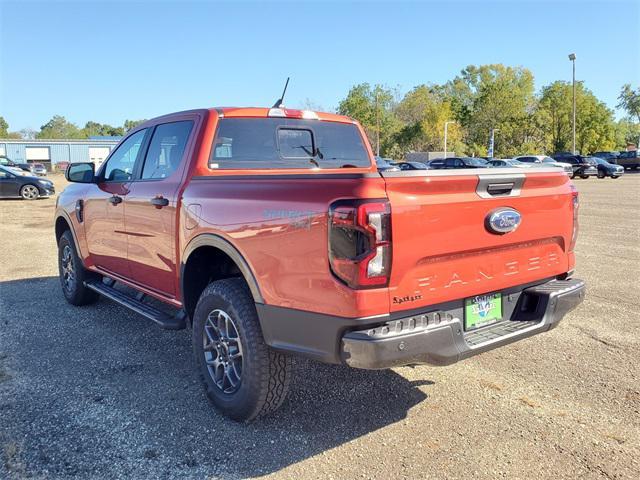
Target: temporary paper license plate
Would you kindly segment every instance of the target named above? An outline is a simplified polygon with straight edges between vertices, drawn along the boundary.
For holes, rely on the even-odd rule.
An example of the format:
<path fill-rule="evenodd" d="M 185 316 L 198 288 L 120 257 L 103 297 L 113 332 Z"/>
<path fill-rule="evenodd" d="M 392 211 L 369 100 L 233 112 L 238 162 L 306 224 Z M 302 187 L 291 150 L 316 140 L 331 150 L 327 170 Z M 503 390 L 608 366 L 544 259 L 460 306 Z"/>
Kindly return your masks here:
<path fill-rule="evenodd" d="M 502 318 L 502 300 L 500 292 L 493 294 L 476 296 L 465 300 L 465 330 L 470 330 L 478 328 L 497 321 Z"/>

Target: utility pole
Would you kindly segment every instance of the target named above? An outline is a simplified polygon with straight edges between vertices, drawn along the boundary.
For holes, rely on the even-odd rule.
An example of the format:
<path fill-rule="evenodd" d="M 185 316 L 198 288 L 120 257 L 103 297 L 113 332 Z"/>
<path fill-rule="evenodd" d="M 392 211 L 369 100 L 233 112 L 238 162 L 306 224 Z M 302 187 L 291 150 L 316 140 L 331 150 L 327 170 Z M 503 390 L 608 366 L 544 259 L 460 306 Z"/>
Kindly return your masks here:
<path fill-rule="evenodd" d="M 447 150 L 448 132 L 448 124 L 453 123 L 455 123 L 455 121 L 445 121 L 444 128 L 444 157 L 446 160 L 447 156 Z"/>
<path fill-rule="evenodd" d="M 572 152 L 575 156 L 576 152 L 576 92 L 575 69 L 575 63 L 576 57 L 575 53 L 571 53 L 569 56 L 570 61 L 572 61 L 573 78 L 572 82 L 573 98 L 573 108 L 572 117 L 573 115 L 572 124 Z"/>
<path fill-rule="evenodd" d="M 375 106 L 376 110 L 376 155 L 380 157 L 380 134 L 379 113 L 379 102 L 378 97 L 379 99 L 379 93 L 377 87 L 376 88 Z"/>

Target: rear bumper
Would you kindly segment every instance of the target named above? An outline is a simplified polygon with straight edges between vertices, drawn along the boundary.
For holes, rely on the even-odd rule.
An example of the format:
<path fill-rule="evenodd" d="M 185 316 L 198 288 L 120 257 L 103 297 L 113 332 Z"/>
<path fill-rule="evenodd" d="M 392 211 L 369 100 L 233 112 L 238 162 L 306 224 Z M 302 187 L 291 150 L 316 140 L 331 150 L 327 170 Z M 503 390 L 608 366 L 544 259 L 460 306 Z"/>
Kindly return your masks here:
<path fill-rule="evenodd" d="M 345 318 L 261 304 L 256 304 L 265 342 L 276 350 L 298 354 L 328 363 L 343 363 L 356 368 L 378 369 L 404 365 L 424 363 L 436 365 L 446 365 L 554 328 L 564 315 L 582 302 L 585 294 L 585 282 L 576 279 L 564 280 L 550 280 L 540 284 L 516 287 L 503 292 L 503 321 L 468 333 L 463 330 L 463 300 L 430 307 L 426 310 L 388 316 L 361 318 Z"/>
<path fill-rule="evenodd" d="M 572 279 L 568 280 L 555 280 L 522 290 L 509 318 L 498 323 L 469 332 L 464 332 L 462 317 L 446 311 L 435 312 L 399 319 L 371 329 L 349 332 L 342 339 L 343 361 L 354 368 L 377 369 L 412 364 L 448 365 L 475 355 L 554 328 L 566 314 L 584 301 L 585 284 L 582 280 Z"/>

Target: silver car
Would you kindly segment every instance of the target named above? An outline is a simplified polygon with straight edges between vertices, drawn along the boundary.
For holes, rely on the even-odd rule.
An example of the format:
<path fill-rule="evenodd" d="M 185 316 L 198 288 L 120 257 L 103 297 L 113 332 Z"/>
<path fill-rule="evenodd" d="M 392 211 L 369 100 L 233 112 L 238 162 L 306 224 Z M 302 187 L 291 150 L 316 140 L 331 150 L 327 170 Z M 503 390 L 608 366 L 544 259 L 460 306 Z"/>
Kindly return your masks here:
<path fill-rule="evenodd" d="M 515 157 L 514 159 L 524 163 L 533 164 L 533 166 L 547 166 L 561 168 L 569 175 L 573 175 L 573 169 L 571 164 L 563 162 L 559 162 L 548 156 L 542 155 L 526 155 Z"/>
<path fill-rule="evenodd" d="M 30 170 L 32 174 L 39 176 L 46 176 L 47 174 L 47 170 L 45 166 L 41 163 L 32 163 L 30 166 Z"/>

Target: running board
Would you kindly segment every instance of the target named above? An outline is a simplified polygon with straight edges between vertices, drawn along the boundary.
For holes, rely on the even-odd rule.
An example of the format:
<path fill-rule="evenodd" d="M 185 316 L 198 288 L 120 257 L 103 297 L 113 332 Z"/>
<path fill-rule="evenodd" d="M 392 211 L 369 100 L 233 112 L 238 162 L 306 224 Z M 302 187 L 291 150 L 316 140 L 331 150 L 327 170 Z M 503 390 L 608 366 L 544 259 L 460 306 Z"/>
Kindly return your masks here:
<path fill-rule="evenodd" d="M 178 330 L 186 328 L 186 315 L 184 310 L 180 310 L 173 316 L 143 302 L 100 281 L 85 282 L 86 287 L 147 318 L 158 324 L 161 328 L 171 330 Z"/>

